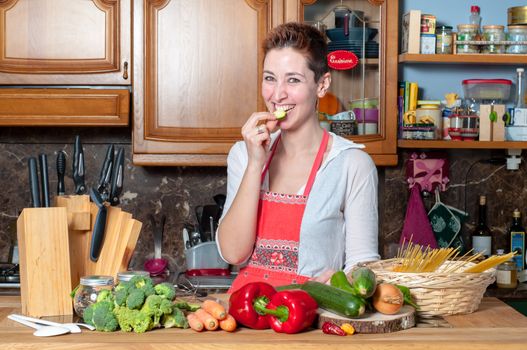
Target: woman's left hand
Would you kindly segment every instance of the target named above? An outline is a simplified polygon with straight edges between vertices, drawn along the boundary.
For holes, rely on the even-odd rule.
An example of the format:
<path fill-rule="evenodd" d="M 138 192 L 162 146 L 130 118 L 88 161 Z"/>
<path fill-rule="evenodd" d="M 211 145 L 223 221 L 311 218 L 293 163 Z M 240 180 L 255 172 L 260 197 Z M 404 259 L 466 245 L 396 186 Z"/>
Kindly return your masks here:
<path fill-rule="evenodd" d="M 333 274 L 334 274 L 335 270 L 331 269 L 327 269 L 319 275 L 309 280 L 314 281 L 322 283 L 327 283 L 330 279 Z"/>

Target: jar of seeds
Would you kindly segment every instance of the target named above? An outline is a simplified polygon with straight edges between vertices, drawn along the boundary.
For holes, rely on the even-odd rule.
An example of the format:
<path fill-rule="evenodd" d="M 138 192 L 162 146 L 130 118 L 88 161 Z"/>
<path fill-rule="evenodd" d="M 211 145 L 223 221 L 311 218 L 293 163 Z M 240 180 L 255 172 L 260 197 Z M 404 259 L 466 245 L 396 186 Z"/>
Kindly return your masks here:
<path fill-rule="evenodd" d="M 80 278 L 80 284 L 75 293 L 73 303 L 75 312 L 78 316 L 82 318 L 85 309 L 90 305 L 96 302 L 99 294 L 102 290 L 112 290 L 114 284 L 114 280 L 112 276 L 94 275 L 89 276 L 85 276 Z"/>
<path fill-rule="evenodd" d="M 478 25 L 474 24 L 461 24 L 457 26 L 458 31 L 457 36 L 457 41 L 476 41 L 479 39 L 478 32 Z M 478 45 L 468 44 L 457 44 L 456 48 L 458 54 L 465 54 L 478 53 L 479 49 Z"/>
<path fill-rule="evenodd" d="M 491 43 L 483 46 L 482 53 L 491 54 L 501 54 L 505 53 L 505 45 L 499 43 L 505 40 L 504 25 L 487 25 L 483 27 L 483 40 Z"/>

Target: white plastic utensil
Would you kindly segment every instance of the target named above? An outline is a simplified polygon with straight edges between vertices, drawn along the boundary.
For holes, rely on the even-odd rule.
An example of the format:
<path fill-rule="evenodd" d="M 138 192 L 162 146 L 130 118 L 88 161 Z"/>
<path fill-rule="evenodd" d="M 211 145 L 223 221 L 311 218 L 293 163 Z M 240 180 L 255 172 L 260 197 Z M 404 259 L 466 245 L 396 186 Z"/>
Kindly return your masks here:
<path fill-rule="evenodd" d="M 36 329 L 33 335 L 41 337 L 54 336 L 70 333 L 70 330 L 67 328 L 55 326 L 41 325 L 28 321 L 23 320 L 12 316 L 13 315 L 8 315 L 8 318 L 14 321 L 22 324 L 29 327 Z"/>
<path fill-rule="evenodd" d="M 60 323 L 42 319 L 34 318 L 22 315 L 17 314 L 13 314 L 10 316 L 20 319 L 32 322 L 39 324 L 54 326 L 64 327 L 69 329 L 71 333 L 80 333 L 81 331 L 80 327 L 86 328 L 92 331 L 95 330 L 95 327 L 91 325 L 83 323 Z"/>

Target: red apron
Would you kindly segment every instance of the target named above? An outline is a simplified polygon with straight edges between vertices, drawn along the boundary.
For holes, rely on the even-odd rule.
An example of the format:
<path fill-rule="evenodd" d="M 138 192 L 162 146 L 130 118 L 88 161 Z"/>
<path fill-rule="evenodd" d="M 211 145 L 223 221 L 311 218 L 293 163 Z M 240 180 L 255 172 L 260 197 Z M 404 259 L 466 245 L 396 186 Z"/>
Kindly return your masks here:
<path fill-rule="evenodd" d="M 233 282 L 229 292 L 235 291 L 247 283 L 263 281 L 275 286 L 306 282 L 310 277 L 298 275 L 298 253 L 300 234 L 300 229 L 307 200 L 318 170 L 322 162 L 324 154 L 328 144 L 329 134 L 324 130 L 323 137 L 309 176 L 303 195 L 293 195 L 261 191 L 257 220 L 256 242 L 253 253 L 248 262 L 247 266 L 241 269 L 238 276 Z M 280 139 L 279 135 L 271 150 L 271 154 L 262 173 L 262 184 Z"/>

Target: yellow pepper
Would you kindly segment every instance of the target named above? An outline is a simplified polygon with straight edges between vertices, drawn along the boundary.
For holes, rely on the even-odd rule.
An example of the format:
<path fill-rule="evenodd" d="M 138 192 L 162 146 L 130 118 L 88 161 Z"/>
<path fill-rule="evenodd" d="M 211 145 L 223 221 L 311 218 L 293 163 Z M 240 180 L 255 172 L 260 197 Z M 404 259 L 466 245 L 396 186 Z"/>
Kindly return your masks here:
<path fill-rule="evenodd" d="M 353 335 L 355 332 L 354 326 L 349 323 L 343 323 L 340 328 L 348 335 Z"/>

